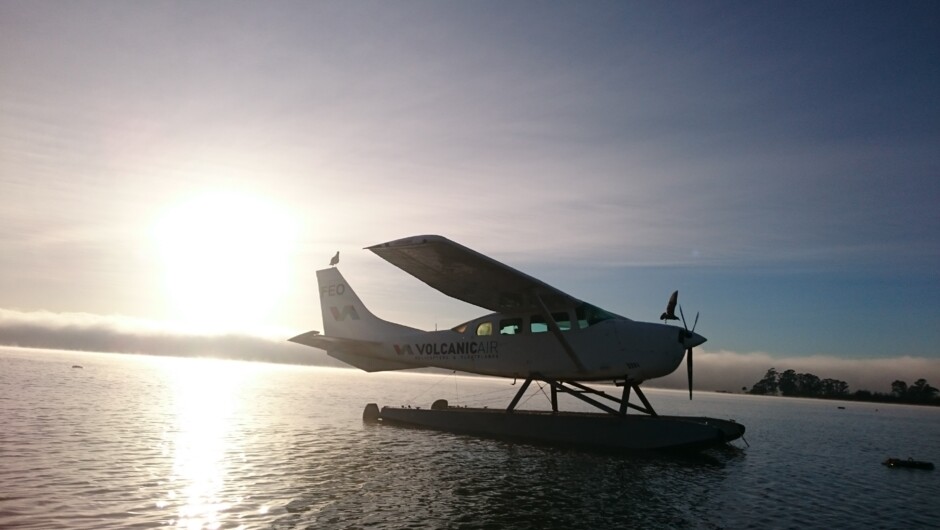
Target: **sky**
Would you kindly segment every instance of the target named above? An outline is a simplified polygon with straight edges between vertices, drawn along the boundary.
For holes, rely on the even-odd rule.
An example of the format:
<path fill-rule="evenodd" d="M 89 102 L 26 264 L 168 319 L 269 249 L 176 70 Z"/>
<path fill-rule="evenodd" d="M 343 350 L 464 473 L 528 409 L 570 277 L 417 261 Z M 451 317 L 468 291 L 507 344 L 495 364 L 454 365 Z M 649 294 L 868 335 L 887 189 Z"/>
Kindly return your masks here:
<path fill-rule="evenodd" d="M 341 270 L 373 313 L 421 329 L 451 327 L 486 311 L 443 296 L 362 248 L 413 234 L 441 234 L 615 313 L 654 322 L 675 288 L 687 316 L 701 312 L 699 327 L 715 370 L 751 367 L 741 378 L 757 380 L 767 368 L 813 370 L 822 378 L 866 372 L 869 376 L 940 379 L 940 7 L 934 2 L 267 2 L 40 2 L 0 1 L 0 343 L 62 348 L 63 330 L 77 332 L 93 346 L 148 348 L 142 337 L 238 336 L 272 343 L 321 326 L 315 272 L 339 249 Z"/>

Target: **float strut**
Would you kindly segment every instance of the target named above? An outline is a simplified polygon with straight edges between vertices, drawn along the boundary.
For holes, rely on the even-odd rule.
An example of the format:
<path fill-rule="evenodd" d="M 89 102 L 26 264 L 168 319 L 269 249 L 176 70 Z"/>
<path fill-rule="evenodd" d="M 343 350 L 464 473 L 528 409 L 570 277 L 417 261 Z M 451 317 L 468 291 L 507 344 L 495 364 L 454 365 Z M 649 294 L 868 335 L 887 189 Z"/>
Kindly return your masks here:
<path fill-rule="evenodd" d="M 519 390 L 508 407 L 507 412 L 511 413 L 514 409 L 532 381 L 532 378 L 527 378 L 524 383 Z"/>
<path fill-rule="evenodd" d="M 623 392 L 620 404 L 620 413 L 626 416 L 628 409 L 628 405 L 630 397 L 631 390 L 631 386 L 627 384 L 624 384 Z"/>
<path fill-rule="evenodd" d="M 653 409 L 651 405 L 643 393 L 640 389 L 638 385 L 632 385 L 632 387 L 646 408 L 648 413 L 652 416 L 658 416 L 656 412 Z"/>

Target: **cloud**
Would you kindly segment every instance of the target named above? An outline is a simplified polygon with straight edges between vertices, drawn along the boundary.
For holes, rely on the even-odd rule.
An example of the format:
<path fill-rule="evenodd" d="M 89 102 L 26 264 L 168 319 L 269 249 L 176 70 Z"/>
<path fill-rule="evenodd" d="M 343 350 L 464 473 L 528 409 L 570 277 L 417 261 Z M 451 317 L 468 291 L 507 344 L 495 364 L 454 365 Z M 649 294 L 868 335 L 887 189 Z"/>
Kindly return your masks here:
<path fill-rule="evenodd" d="M 940 381 L 940 362 L 934 359 L 910 356 L 867 359 L 850 359 L 827 356 L 790 357 L 770 355 L 762 352 L 750 353 L 696 351 L 694 357 L 694 390 L 717 390 L 740 391 L 742 387 L 750 387 L 764 376 L 768 369 L 775 368 L 780 372 L 791 368 L 798 373 L 812 373 L 822 378 L 831 378 L 846 381 L 850 387 L 850 391 L 865 390 L 880 392 L 889 392 L 891 382 L 899 379 L 910 383 L 922 378 L 935 385 Z M 648 382 L 650 386 L 679 389 L 688 388 L 687 373 L 683 365 L 678 370 L 666 377 Z"/>

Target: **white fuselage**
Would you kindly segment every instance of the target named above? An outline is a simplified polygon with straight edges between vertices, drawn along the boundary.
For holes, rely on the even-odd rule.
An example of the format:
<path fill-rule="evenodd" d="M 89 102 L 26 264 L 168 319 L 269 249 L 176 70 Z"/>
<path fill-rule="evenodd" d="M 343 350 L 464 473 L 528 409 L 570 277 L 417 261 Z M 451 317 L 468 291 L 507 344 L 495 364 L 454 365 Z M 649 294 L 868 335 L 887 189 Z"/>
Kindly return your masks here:
<path fill-rule="evenodd" d="M 576 366 L 554 334 L 531 324 L 530 317 L 493 314 L 473 321 L 454 330 L 412 333 L 385 340 L 376 353 L 387 360 L 417 366 L 435 367 L 496 376 L 525 378 L 534 375 L 552 379 L 589 380 L 626 379 L 641 381 L 666 375 L 674 371 L 682 361 L 685 349 L 681 339 L 681 329 L 674 326 L 636 322 L 623 318 L 612 318 L 586 327 L 561 331 L 584 366 L 583 372 Z M 508 320 L 521 320 L 523 328 L 517 333 L 500 333 L 496 323 Z M 477 334 L 480 324 L 492 323 L 492 334 Z"/>
<path fill-rule="evenodd" d="M 705 341 L 704 337 L 676 326 L 633 321 L 583 302 L 571 307 L 521 314 L 493 313 L 465 323 L 450 330 L 427 332 L 383 320 L 370 313 L 336 268 L 317 271 L 325 335 L 310 332 L 291 338 L 295 342 L 324 349 L 332 356 L 367 371 L 378 371 L 422 367 L 435 367 L 494 376 L 564 380 L 628 380 L 637 383 L 672 373 L 682 361 L 685 351 Z"/>

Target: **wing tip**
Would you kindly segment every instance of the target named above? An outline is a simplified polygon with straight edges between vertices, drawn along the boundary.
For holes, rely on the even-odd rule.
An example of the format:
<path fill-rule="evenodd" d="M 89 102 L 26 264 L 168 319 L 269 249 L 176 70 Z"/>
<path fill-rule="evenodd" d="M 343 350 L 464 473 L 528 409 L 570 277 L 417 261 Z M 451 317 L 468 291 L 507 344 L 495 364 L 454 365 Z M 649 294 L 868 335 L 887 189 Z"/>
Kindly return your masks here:
<path fill-rule="evenodd" d="M 425 244 L 439 242 L 452 242 L 444 236 L 433 234 L 426 234 L 406 237 L 365 247 L 363 249 L 375 251 L 387 248 L 399 248 L 424 245 Z"/>

